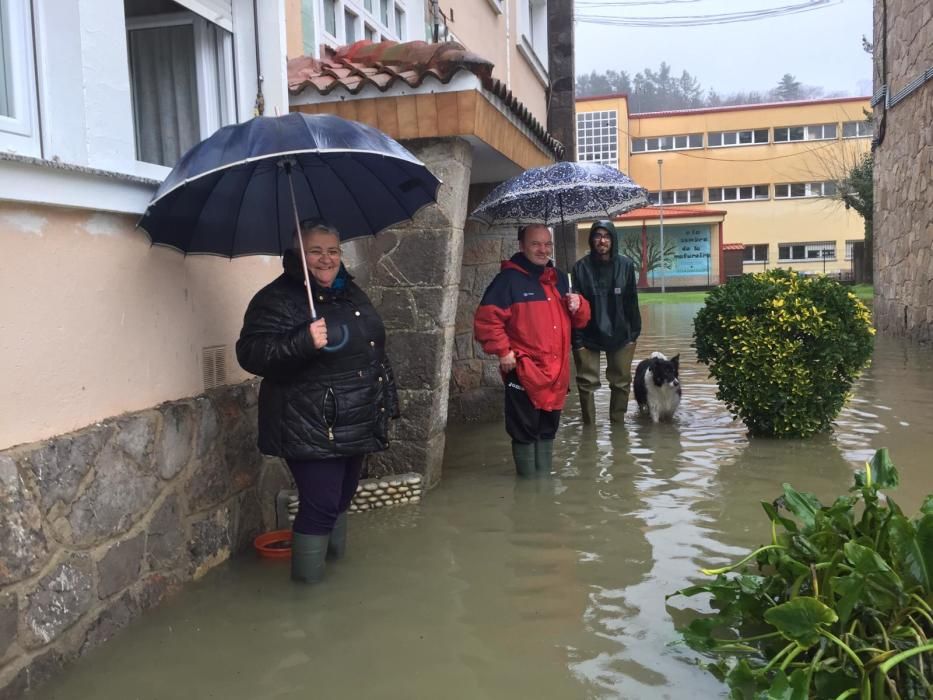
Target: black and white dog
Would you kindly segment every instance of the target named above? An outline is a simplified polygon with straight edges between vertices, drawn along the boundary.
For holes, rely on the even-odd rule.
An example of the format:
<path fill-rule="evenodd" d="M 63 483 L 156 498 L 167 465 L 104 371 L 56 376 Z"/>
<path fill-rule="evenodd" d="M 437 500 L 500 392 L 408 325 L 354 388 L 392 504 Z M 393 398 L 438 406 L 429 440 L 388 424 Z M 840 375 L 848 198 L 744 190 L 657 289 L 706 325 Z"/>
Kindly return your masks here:
<path fill-rule="evenodd" d="M 634 380 L 634 394 L 641 414 L 650 414 L 652 421 L 656 423 L 662 420 L 670 421 L 679 405 L 681 398 L 681 388 L 679 380 L 679 354 L 669 360 L 666 356 L 659 352 L 653 352 L 649 358 L 642 361 L 637 365 Z"/>

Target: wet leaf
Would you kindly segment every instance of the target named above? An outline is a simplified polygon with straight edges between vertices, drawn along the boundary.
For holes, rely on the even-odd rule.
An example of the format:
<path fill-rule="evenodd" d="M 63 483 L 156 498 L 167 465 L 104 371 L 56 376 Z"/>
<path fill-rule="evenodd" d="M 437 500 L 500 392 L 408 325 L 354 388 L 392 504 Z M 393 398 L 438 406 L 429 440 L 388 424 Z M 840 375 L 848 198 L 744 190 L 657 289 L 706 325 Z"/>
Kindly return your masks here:
<path fill-rule="evenodd" d="M 771 521 L 781 524 L 784 528 L 790 532 L 796 533 L 798 530 L 796 523 L 791 520 L 780 515 L 777 510 L 774 504 L 762 501 L 761 504 L 766 513 Z"/>
<path fill-rule="evenodd" d="M 717 645 L 712 636 L 713 629 L 721 622 L 716 618 L 698 618 L 693 620 L 682 631 L 683 637 L 688 646 L 698 651 L 712 651 Z"/>
<path fill-rule="evenodd" d="M 783 670 L 777 671 L 768 690 L 758 695 L 761 700 L 808 700 L 807 677 L 803 670 L 798 669 L 788 678 Z"/>
<path fill-rule="evenodd" d="M 818 698 L 834 698 L 848 690 L 858 687 L 859 679 L 849 670 L 845 668 L 828 669 L 825 664 L 814 671 L 812 682 Z"/>
<path fill-rule="evenodd" d="M 921 507 L 921 513 L 925 515 L 929 514 L 933 514 L 933 494 L 931 494 L 926 497 Z"/>
<path fill-rule="evenodd" d="M 798 492 L 792 488 L 788 483 L 783 484 L 785 502 L 788 509 L 802 521 L 806 527 L 814 527 L 816 515 L 822 507 L 820 503 L 813 494 L 802 492 Z"/>
<path fill-rule="evenodd" d="M 788 602 L 772 608 L 765 612 L 764 619 L 772 625 L 788 640 L 797 642 L 801 646 L 808 648 L 819 641 L 821 627 L 836 621 L 838 617 L 835 612 L 817 599 L 809 597 L 798 597 Z"/>
<path fill-rule="evenodd" d="M 933 580 L 933 514 L 923 515 L 916 525 L 902 516 L 894 516 L 889 523 L 889 542 L 893 557 L 909 585 L 919 585 L 924 593 L 930 593 Z"/>
<path fill-rule="evenodd" d="M 899 475 L 888 453 L 887 448 L 882 448 L 877 451 L 864 472 L 856 472 L 855 477 L 856 485 L 861 488 L 871 487 L 879 490 L 896 488 L 899 483 Z"/>

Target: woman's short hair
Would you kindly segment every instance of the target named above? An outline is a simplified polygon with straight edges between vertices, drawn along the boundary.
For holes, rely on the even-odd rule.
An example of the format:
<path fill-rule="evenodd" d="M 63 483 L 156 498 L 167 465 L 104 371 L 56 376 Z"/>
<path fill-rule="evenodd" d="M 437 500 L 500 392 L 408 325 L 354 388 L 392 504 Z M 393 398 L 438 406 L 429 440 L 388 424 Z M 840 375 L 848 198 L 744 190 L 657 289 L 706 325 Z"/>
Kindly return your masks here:
<path fill-rule="evenodd" d="M 321 219 L 306 219 L 300 222 L 300 232 L 302 236 L 306 236 L 318 232 L 329 234 L 335 236 L 339 242 L 340 238 L 338 230 L 327 222 Z M 294 237 L 293 248 L 300 251 L 300 245 L 296 234 Z"/>

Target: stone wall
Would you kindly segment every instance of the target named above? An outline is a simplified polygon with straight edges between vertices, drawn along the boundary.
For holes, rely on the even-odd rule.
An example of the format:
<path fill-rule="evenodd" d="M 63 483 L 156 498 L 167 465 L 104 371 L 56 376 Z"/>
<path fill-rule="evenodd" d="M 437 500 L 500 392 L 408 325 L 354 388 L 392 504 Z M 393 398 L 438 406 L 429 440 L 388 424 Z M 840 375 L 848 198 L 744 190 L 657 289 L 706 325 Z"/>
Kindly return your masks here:
<path fill-rule="evenodd" d="M 501 261 L 510 257 L 518 250 L 515 227 L 488 227 L 468 221 L 465 228 L 461 275 L 456 313 L 456 332 L 450 384 L 449 421 L 453 423 L 461 422 L 495 420 L 502 416 L 502 383 L 497 358 L 486 355 L 474 340 L 472 331 L 474 315 L 486 288 L 500 269 Z M 476 185 L 471 188 L 468 207 L 471 211 L 492 188 L 488 185 Z"/>
<path fill-rule="evenodd" d="M 144 610 L 152 607 L 187 580 L 196 579 L 240 549 L 248 547 L 256 533 L 275 522 L 275 494 L 291 482 L 280 460 L 266 460 L 255 450 L 257 383 L 250 382 L 211 391 L 200 397 L 163 404 L 149 410 L 120 416 L 53 439 L 0 451 L 0 698 L 13 698 L 38 685 L 68 661 L 108 639 Z"/>
<path fill-rule="evenodd" d="M 923 87 L 887 110 L 879 104 L 874 111 L 875 135 L 879 142 L 874 153 L 874 224 L 875 322 L 881 333 L 906 336 L 921 341 L 933 341 L 933 121 L 933 81 L 928 81 Z M 927 0 L 886 0 L 888 18 L 884 17 L 883 3 L 875 2 L 874 61 L 875 92 L 886 83 L 890 94 L 895 94 L 933 65 L 933 5 Z"/>
<path fill-rule="evenodd" d="M 396 227 L 376 237 L 369 247 L 367 266 L 372 273 L 365 287 L 385 322 L 387 333 L 387 351 L 392 362 L 400 392 L 402 417 L 391 426 L 392 448 L 369 459 L 368 473 L 375 476 L 413 471 L 423 475 L 428 489 L 436 484 L 441 477 L 448 409 L 448 390 L 454 341 L 454 327 L 461 273 L 460 264 L 463 253 L 463 233 L 472 163 L 472 151 L 467 141 L 457 138 L 411 140 L 403 142 L 442 182 L 437 203 L 421 210 L 409 224 Z"/>

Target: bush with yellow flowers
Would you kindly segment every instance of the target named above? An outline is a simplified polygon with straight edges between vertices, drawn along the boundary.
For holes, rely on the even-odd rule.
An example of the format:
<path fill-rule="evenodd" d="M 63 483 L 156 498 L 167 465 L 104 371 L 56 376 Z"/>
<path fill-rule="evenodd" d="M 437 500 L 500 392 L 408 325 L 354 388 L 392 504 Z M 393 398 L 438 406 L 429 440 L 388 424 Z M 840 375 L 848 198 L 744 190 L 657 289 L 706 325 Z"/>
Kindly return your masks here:
<path fill-rule="evenodd" d="M 699 361 L 707 364 L 718 385 L 718 396 L 735 416 L 741 417 L 753 435 L 780 437 L 805 437 L 827 430 L 843 406 L 855 379 L 871 358 L 874 330 L 868 308 L 840 283 L 825 277 L 801 277 L 791 271 L 777 269 L 765 273 L 741 276 L 711 291 L 695 320 L 695 344 Z"/>

